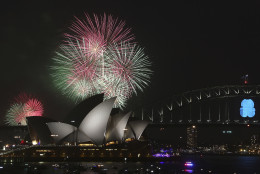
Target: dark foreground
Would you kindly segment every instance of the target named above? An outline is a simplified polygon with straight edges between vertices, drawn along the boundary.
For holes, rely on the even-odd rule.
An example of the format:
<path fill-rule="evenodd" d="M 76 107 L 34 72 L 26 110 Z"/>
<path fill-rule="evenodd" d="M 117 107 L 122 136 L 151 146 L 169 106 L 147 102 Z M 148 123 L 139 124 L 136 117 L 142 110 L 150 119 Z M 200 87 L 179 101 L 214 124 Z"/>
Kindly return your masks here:
<path fill-rule="evenodd" d="M 203 156 L 197 155 L 184 155 L 181 160 L 170 161 L 136 162 L 124 160 L 120 162 L 76 162 L 33 162 L 11 163 L 6 163 L 3 161 L 0 165 L 0 174 L 9 174 L 13 173 L 20 174 L 52 174 L 75 173 L 81 174 L 104 173 L 110 174 L 125 173 L 134 173 L 138 174 L 145 173 L 174 173 L 178 174 L 183 173 L 212 173 L 223 174 L 227 173 L 234 174 L 249 174 L 260 173 L 260 156 L 231 156 L 213 155 L 215 156 L 207 155 Z M 192 162 L 193 166 L 187 166 L 183 165 L 187 162 Z"/>

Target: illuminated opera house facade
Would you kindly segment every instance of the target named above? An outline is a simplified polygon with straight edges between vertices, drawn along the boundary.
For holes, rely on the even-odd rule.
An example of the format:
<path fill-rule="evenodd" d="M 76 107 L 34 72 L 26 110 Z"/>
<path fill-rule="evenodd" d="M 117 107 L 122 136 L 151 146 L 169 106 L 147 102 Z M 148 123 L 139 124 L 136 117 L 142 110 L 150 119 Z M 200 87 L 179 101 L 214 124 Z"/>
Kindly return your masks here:
<path fill-rule="evenodd" d="M 16 158 L 20 160 L 20 158 L 24 161 L 60 161 L 97 160 L 138 159 L 151 157 L 151 147 L 148 140 L 147 142 L 142 135 L 149 122 L 142 120 L 138 120 L 131 116 L 131 112 L 126 113 L 122 113 L 119 109 L 113 108 L 116 98 L 113 98 L 103 101 L 104 94 L 98 94 L 87 99 L 78 104 L 63 120 L 62 122 L 45 117 L 31 116 L 26 118 L 29 138 L 23 146 L 22 144 L 15 146 L 16 150 L 6 151 L 0 152 L 0 157 L 9 158 Z"/>
<path fill-rule="evenodd" d="M 84 146 L 84 145 L 100 147 L 105 146 L 111 144 L 119 144 L 123 142 L 126 142 L 135 140 L 139 140 L 143 132 L 149 123 L 148 121 L 140 120 L 130 120 L 131 111 L 125 114 L 121 113 L 118 109 L 113 109 L 114 101 L 115 103 L 116 98 L 113 98 L 103 101 L 103 94 L 100 94 L 87 99 L 76 106 L 66 117 L 63 122 L 54 121 L 48 118 L 42 117 L 27 117 L 27 124 L 29 132 L 33 145 L 47 145 L 51 144 L 58 145 L 79 145 Z"/>

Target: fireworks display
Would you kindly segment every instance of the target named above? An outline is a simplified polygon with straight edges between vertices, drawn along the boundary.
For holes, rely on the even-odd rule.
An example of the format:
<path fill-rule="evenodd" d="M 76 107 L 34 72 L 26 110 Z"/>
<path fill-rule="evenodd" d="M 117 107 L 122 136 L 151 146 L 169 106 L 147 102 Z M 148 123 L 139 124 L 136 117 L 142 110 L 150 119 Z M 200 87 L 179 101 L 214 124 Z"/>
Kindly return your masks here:
<path fill-rule="evenodd" d="M 63 93 L 77 102 L 99 93 L 104 93 L 106 99 L 117 96 L 116 102 L 114 107 L 118 107 L 122 108 L 126 105 L 126 101 L 131 97 L 133 93 L 137 94 L 137 90 L 143 90 L 144 87 L 148 85 L 151 73 L 149 68 L 151 64 L 148 59 L 148 57 L 144 54 L 144 50 L 131 41 L 135 40 L 129 29 L 125 27 L 125 22 L 115 19 L 110 15 L 103 14 L 105 15 L 100 17 L 94 15 L 93 21 L 90 16 L 86 15 L 86 20 L 80 20 L 76 17 L 76 21 L 70 28 L 74 34 L 65 34 L 67 40 L 61 45 L 59 50 L 53 60 L 55 64 L 51 67 L 53 71 L 52 75 L 56 85 Z"/>
<path fill-rule="evenodd" d="M 37 99 L 23 93 L 16 98 L 14 102 L 10 107 L 10 108 L 7 112 L 5 119 L 5 123 L 8 125 L 13 126 L 22 125 L 26 125 L 26 120 L 25 118 L 29 116 L 42 116 L 44 111 L 42 103 Z"/>

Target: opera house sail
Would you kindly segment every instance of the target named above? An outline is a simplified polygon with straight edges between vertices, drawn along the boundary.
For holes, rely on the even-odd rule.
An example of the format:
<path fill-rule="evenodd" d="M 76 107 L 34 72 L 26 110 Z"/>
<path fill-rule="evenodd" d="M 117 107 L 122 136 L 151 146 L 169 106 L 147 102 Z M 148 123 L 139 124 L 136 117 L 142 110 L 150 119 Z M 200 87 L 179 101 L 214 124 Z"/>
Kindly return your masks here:
<path fill-rule="evenodd" d="M 79 128 L 80 132 L 81 131 L 89 137 L 95 144 L 100 145 L 104 143 L 104 137 L 107 125 L 108 120 L 113 106 L 116 98 L 114 97 L 103 102 L 97 106 L 92 110 L 90 112 L 84 119 L 80 125 Z"/>
<path fill-rule="evenodd" d="M 37 139 L 34 137 L 39 137 L 40 133 L 38 133 L 44 131 L 49 132 L 44 136 L 49 138 L 45 140 L 40 144 L 62 144 L 66 143 L 75 144 L 90 142 L 98 146 L 106 144 L 108 142 L 114 141 L 121 142 L 128 138 L 139 140 L 141 135 L 149 123 L 148 121 L 139 120 L 129 121 L 130 116 L 131 112 L 125 114 L 118 112 L 112 114 L 113 107 L 116 97 L 106 100 L 102 102 L 104 94 L 101 94 L 87 99 L 76 106 L 64 120 L 64 122 L 58 122 L 51 120 L 44 120 L 44 116 L 43 118 L 28 119 L 28 125 L 30 129 L 30 135 L 32 139 Z M 34 124 L 35 120 L 39 123 Z M 41 125 L 42 126 L 34 126 L 32 125 Z"/>
<path fill-rule="evenodd" d="M 126 131 L 126 125 L 131 114 L 131 112 L 128 113 L 124 115 L 120 113 L 119 113 L 115 115 L 110 117 L 107 128 L 106 135 L 106 140 L 107 142 L 112 141 L 119 141 L 119 142 L 123 140 L 125 129 Z"/>

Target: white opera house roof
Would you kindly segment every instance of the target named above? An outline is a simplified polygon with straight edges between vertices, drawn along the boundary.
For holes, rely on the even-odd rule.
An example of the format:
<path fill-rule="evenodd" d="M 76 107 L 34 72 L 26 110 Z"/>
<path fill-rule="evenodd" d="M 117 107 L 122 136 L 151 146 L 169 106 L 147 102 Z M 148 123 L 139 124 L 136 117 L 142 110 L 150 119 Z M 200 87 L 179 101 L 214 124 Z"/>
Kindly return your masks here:
<path fill-rule="evenodd" d="M 60 144 L 64 142 L 75 142 L 79 143 L 90 142 L 97 145 L 101 145 L 111 141 L 116 141 L 120 142 L 128 138 L 133 138 L 138 140 L 145 129 L 149 123 L 148 121 L 138 120 L 133 121 L 129 121 L 129 119 L 131 112 L 126 114 L 118 113 L 112 115 L 111 113 L 116 97 L 103 101 L 96 102 L 101 99 L 100 95 L 95 98 L 99 98 L 95 103 L 100 103 L 90 109 L 86 110 L 88 113 L 85 113 L 85 117 L 81 116 L 81 118 L 77 120 L 78 124 L 74 124 L 73 125 L 74 121 L 64 123 L 62 122 L 46 122 L 47 125 L 51 133 L 51 136 L 55 144 Z M 73 117 L 77 117 L 76 113 Z"/>

